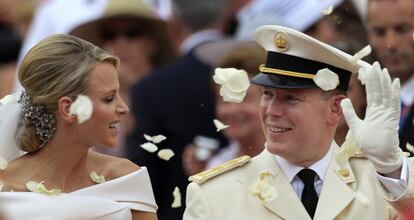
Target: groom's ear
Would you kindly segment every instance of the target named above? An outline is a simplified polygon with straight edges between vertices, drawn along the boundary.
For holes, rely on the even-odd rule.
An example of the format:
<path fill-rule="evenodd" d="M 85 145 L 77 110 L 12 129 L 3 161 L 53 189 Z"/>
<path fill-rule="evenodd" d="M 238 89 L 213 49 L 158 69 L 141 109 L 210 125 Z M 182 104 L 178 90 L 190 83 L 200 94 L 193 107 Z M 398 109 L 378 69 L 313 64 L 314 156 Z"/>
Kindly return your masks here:
<path fill-rule="evenodd" d="M 337 125 L 340 121 L 342 118 L 342 109 L 340 105 L 341 101 L 346 98 L 346 95 L 344 94 L 334 94 L 330 100 L 330 107 L 328 116 L 327 120 L 327 124 L 331 126 Z"/>

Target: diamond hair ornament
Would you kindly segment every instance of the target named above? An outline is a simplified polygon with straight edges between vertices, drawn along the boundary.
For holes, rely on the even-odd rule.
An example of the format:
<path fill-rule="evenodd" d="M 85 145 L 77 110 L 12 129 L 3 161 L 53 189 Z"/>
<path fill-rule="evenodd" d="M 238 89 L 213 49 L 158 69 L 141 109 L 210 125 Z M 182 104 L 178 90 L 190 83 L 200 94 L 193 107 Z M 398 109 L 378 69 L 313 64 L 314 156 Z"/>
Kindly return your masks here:
<path fill-rule="evenodd" d="M 26 92 L 23 92 L 19 98 L 18 102 L 22 104 L 23 121 L 25 125 L 31 125 L 29 124 L 35 125 L 35 128 L 37 136 L 42 143 L 39 147 L 39 149 L 44 147 L 52 138 L 56 129 L 56 119 L 53 113 L 48 112 L 45 106 L 36 104 L 32 104 L 32 100 L 27 94 Z"/>

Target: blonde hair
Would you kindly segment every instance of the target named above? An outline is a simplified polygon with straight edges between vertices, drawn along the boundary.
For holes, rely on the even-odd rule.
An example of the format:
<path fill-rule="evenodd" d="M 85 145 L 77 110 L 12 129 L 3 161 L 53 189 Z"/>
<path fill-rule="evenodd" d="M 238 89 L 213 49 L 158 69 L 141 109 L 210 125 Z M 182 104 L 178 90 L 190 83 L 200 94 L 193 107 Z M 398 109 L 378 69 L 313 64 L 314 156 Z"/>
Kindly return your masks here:
<path fill-rule="evenodd" d="M 30 97 L 32 105 L 43 105 L 48 113 L 55 113 L 57 110 L 57 103 L 60 98 L 66 96 L 74 98 L 81 93 L 85 93 L 87 89 L 89 74 L 96 64 L 103 62 L 107 62 L 112 64 L 117 68 L 119 64 L 119 59 L 100 48 L 86 41 L 71 35 L 59 34 L 48 37 L 41 41 L 30 50 L 24 58 L 19 68 L 18 75 L 19 81 L 26 90 L 26 94 Z M 21 149 L 28 152 L 33 152 L 38 150 L 42 143 L 36 134 L 35 124 L 26 122 L 23 126 L 19 140 Z"/>

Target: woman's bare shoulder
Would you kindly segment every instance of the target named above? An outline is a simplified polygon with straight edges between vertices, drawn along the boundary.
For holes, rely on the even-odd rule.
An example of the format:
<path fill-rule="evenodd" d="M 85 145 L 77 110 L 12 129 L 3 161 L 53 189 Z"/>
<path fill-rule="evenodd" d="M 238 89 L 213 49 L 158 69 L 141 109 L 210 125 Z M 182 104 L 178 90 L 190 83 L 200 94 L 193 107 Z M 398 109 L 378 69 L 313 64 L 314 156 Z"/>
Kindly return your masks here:
<path fill-rule="evenodd" d="M 134 163 L 127 159 L 103 154 L 95 152 L 91 152 L 91 157 L 95 162 L 96 165 L 100 167 L 107 180 L 116 179 L 116 178 L 124 176 L 134 172 L 140 169 L 140 167 Z"/>

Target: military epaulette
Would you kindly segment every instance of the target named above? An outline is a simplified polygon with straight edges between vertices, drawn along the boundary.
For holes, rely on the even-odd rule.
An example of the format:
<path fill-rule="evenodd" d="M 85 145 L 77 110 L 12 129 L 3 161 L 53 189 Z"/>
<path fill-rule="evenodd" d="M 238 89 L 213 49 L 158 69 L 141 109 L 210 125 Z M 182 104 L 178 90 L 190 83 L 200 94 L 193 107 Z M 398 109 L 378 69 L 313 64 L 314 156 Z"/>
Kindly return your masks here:
<path fill-rule="evenodd" d="M 195 182 L 199 184 L 203 183 L 208 180 L 214 177 L 224 173 L 235 168 L 242 166 L 251 160 L 250 156 L 245 155 L 228 161 L 222 164 L 210 169 L 197 174 L 193 175 L 189 177 L 189 181 L 191 181 Z"/>
<path fill-rule="evenodd" d="M 357 151 L 353 153 L 351 157 L 354 158 L 367 158 L 365 156 L 359 148 L 356 150 Z"/>

